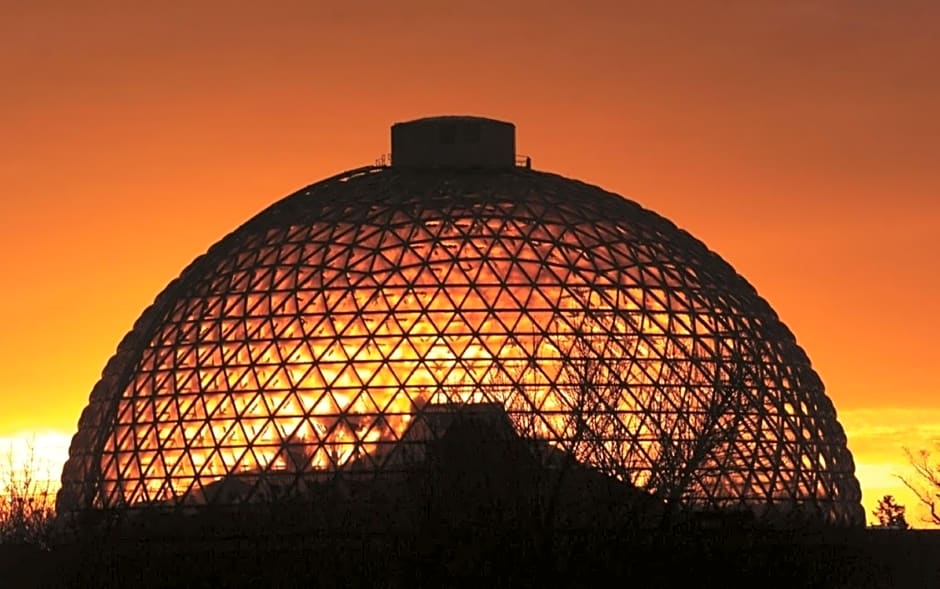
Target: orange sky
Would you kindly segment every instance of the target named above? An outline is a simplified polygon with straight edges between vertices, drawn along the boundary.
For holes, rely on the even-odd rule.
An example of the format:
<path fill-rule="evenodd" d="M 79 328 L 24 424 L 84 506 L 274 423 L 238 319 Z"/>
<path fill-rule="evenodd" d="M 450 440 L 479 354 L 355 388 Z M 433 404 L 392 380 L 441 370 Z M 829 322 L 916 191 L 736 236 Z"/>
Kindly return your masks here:
<path fill-rule="evenodd" d="M 885 3 L 872 0 L 727 0 L 720 2 L 629 2 L 354 2 L 266 2 L 256 10 L 232 9 L 227 2 L 193 2 L 193 6 L 91 1 L 75 7 L 52 2 L 0 0 L 0 228 L 1 398 L 0 439 L 43 430 L 71 434 L 103 365 L 142 309 L 185 265 L 235 226 L 295 189 L 342 170 L 371 163 L 387 149 L 390 123 L 438 113 L 482 114 L 516 122 L 519 152 L 532 155 L 534 167 L 571 176 L 622 194 L 670 218 L 721 254 L 766 297 L 814 360 L 848 432 L 868 507 L 884 492 L 902 494 L 890 474 L 904 471 L 903 445 L 922 446 L 940 435 L 940 414 L 934 358 L 940 315 L 935 309 L 940 280 L 940 135 L 940 4 L 932 0 Z"/>

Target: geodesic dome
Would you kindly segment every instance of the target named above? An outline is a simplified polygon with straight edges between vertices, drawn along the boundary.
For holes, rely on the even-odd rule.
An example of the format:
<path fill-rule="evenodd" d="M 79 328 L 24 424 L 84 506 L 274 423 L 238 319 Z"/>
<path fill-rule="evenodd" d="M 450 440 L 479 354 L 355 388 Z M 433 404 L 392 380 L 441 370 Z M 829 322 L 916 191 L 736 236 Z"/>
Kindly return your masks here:
<path fill-rule="evenodd" d="M 500 160 L 424 162 L 420 153 L 402 165 L 361 168 L 318 182 L 272 205 L 214 245 L 173 280 L 141 316 L 106 367 L 81 418 L 62 477 L 58 510 L 107 509 L 269 501 L 275 488 L 303 494 L 311 481 L 351 472 L 376 477 L 407 466 L 402 449 L 414 455 L 435 431 L 432 416 L 470 406 L 500 407 L 516 433 L 668 503 L 696 509 L 746 509 L 759 517 L 798 512 L 829 523 L 860 525 L 864 520 L 853 462 L 834 408 L 803 350 L 766 302 L 723 260 L 663 217 L 597 187 Z M 422 124 L 478 124 L 478 119 L 427 119 Z"/>

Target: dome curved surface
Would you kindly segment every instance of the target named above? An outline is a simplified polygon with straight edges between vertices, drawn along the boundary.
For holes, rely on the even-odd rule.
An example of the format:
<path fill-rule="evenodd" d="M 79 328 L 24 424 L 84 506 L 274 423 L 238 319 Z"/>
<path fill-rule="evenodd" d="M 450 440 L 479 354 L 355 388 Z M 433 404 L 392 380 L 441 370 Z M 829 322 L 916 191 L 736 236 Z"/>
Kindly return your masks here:
<path fill-rule="evenodd" d="M 860 525 L 864 522 L 854 464 L 834 408 L 802 348 L 766 302 L 726 262 L 668 220 L 624 198 L 580 182 L 526 168 L 459 170 L 369 167 L 325 179 L 279 201 L 218 242 L 165 288 L 125 337 L 94 388 L 71 447 L 57 506 L 62 510 L 268 501 L 278 489 L 303 493 L 311 478 L 349 471 L 376 473 L 402 467 L 400 447 L 416 441 L 412 434 L 421 418 L 443 408 L 477 404 L 502 407 L 520 438 L 536 439 L 667 503 L 706 509 L 745 509 L 761 517 L 801 513 L 829 523 Z"/>

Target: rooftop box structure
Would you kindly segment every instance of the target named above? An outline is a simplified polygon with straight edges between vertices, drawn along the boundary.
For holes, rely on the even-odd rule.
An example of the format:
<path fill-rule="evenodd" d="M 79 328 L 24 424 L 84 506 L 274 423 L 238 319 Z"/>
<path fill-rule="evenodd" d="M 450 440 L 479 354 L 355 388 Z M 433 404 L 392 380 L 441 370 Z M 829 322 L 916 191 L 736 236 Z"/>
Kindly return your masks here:
<path fill-rule="evenodd" d="M 443 116 L 426 118 L 394 124 L 391 129 L 392 165 L 404 167 L 512 167 L 515 163 L 515 128 L 513 124 L 488 118 L 464 116 Z"/>

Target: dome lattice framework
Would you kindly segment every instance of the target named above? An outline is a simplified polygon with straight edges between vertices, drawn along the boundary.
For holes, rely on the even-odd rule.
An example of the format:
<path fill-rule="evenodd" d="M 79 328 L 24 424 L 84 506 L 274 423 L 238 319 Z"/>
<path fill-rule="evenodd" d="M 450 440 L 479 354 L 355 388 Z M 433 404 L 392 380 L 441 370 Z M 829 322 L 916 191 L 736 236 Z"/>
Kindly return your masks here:
<path fill-rule="evenodd" d="M 853 461 L 833 407 L 801 347 L 765 301 L 726 262 L 669 221 L 624 198 L 583 183 L 528 169 L 444 170 L 371 167 L 352 171 L 314 184 L 274 204 L 213 246 L 164 290 L 121 343 L 91 395 L 71 447 L 58 504 L 60 510 L 265 501 L 278 489 L 303 493 L 313 478 L 353 472 L 378 475 L 402 466 L 400 447 L 421 442 L 412 433 L 421 418 L 441 408 L 480 403 L 501 405 L 520 438 L 534 439 L 666 502 L 699 508 L 744 508 L 758 515 L 802 510 L 831 523 L 858 524 L 864 520 Z M 218 493 L 221 482 L 239 479 L 238 492 Z"/>

